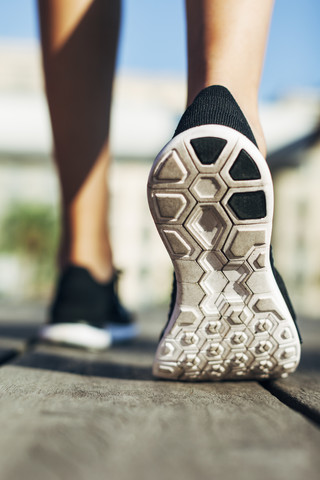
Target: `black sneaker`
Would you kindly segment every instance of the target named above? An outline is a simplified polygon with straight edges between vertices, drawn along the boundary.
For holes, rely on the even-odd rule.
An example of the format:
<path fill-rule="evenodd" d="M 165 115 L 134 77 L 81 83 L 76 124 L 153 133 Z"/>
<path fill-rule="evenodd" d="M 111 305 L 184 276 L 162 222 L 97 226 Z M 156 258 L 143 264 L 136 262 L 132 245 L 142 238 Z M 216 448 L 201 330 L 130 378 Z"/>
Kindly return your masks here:
<path fill-rule="evenodd" d="M 71 345 L 90 349 L 101 350 L 108 348 L 113 344 L 128 341 L 136 337 L 138 333 L 131 314 L 120 304 L 116 289 L 117 281 L 117 275 L 107 284 L 98 283 L 85 268 L 74 266 L 68 266 L 62 274 L 58 283 L 56 295 L 50 310 L 50 322 L 42 327 L 39 333 L 40 339 L 56 343 Z"/>
<path fill-rule="evenodd" d="M 273 212 L 273 184 L 267 163 L 259 151 L 251 129 L 238 105 L 228 90 L 221 86 L 211 86 L 202 91 L 182 117 L 174 137 L 157 156 L 151 170 L 148 185 L 148 197 L 150 209 L 160 235 L 174 265 L 175 275 L 172 308 L 155 356 L 153 371 L 155 376 L 172 379 L 192 380 L 253 379 L 283 377 L 297 368 L 300 356 L 300 343 L 291 305 L 282 280 L 273 267 L 270 244 Z"/>

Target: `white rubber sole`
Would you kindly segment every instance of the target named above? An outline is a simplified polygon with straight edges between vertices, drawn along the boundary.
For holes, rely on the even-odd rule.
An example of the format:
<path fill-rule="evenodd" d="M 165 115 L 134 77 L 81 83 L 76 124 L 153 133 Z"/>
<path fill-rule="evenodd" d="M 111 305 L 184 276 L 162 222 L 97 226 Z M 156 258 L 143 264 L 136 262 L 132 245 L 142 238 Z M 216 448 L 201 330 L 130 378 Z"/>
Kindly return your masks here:
<path fill-rule="evenodd" d="M 97 328 L 83 323 L 62 323 L 58 324 L 46 325 L 39 330 L 39 339 L 53 343 L 73 346 L 95 350 L 105 350 L 114 344 L 132 340 L 137 337 L 138 333 L 137 325 L 133 324 L 120 326 L 117 324 L 109 324 L 105 329 Z"/>
<path fill-rule="evenodd" d="M 153 369 L 154 376 L 170 379 L 191 380 L 257 379 L 283 377 L 296 369 L 300 358 L 300 343 L 296 327 L 273 275 L 269 255 L 273 213 L 273 187 L 270 172 L 264 158 L 252 142 L 234 129 L 218 125 L 205 125 L 187 130 L 170 141 L 159 154 L 155 160 L 150 173 L 148 185 L 148 201 L 156 226 L 173 263 L 177 281 L 177 294 L 174 309 L 156 353 Z M 244 194 L 251 196 L 253 192 L 260 192 L 252 196 L 265 198 L 265 214 L 260 218 L 240 219 L 242 215 L 234 210 L 234 200 Z M 210 137 L 226 144 L 214 164 L 205 164 L 200 161 L 191 142 L 204 137 Z M 230 171 L 242 151 L 250 156 L 255 170 L 258 174 L 254 180 L 235 180 Z"/>

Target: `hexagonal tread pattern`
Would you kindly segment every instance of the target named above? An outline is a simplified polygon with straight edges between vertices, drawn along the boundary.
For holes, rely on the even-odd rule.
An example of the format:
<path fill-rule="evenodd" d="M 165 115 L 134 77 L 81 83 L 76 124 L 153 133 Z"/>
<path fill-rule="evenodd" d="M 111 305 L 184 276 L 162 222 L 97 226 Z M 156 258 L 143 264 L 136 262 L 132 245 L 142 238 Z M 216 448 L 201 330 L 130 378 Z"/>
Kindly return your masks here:
<path fill-rule="evenodd" d="M 254 145 L 239 133 L 226 127 L 216 126 L 204 126 L 194 128 L 175 137 L 159 155 L 155 161 L 149 177 L 148 196 L 151 213 L 175 267 L 177 282 L 177 293 L 176 304 L 169 323 L 159 344 L 154 365 L 154 374 L 159 377 L 184 380 L 259 379 L 285 376 L 296 369 L 300 354 L 300 345 L 296 328 L 272 274 L 269 258 L 273 202 L 272 182 L 266 163 Z M 252 200 L 262 203 L 263 215 L 256 219 L 242 212 L 247 198 L 252 206 Z M 260 181 L 257 187 L 248 183 L 248 175 L 241 175 L 241 163 L 247 167 L 253 181 Z M 234 198 L 240 198 L 240 212 L 230 213 L 230 207 L 235 209 Z M 235 188 L 235 179 L 239 185 Z"/>

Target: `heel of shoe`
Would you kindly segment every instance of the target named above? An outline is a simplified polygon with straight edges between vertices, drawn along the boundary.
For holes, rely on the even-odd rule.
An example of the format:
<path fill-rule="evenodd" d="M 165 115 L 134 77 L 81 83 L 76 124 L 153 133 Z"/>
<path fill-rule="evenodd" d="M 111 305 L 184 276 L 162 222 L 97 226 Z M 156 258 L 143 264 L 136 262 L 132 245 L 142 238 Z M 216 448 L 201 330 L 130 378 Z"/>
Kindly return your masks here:
<path fill-rule="evenodd" d="M 175 306 L 158 348 L 153 369 L 155 375 L 164 378 L 187 380 L 258 379 L 285 376 L 296 369 L 300 356 L 300 345 L 294 322 L 274 277 L 269 258 L 273 211 L 273 191 L 271 175 L 265 161 L 257 148 L 244 136 L 231 128 L 214 125 L 206 125 L 188 130 L 173 139 L 160 153 L 155 161 L 149 178 L 148 195 L 150 209 L 160 235 L 173 263 L 177 280 L 177 294 Z"/>

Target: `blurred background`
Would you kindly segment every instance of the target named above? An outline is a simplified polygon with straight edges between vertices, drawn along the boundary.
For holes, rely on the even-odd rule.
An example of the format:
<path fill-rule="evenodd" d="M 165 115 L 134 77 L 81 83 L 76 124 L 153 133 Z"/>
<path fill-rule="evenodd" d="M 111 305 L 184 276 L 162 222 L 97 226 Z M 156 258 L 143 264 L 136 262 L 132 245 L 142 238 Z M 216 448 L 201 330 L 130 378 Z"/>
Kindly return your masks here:
<path fill-rule="evenodd" d="M 111 175 L 112 204 L 111 219 L 116 265 L 124 271 L 121 282 L 122 295 L 127 305 L 136 309 L 167 302 L 171 287 L 171 267 L 169 259 L 153 225 L 146 202 L 146 182 L 151 163 L 160 148 L 170 139 L 184 107 L 186 92 L 186 50 L 183 0 L 124 0 L 122 26 L 113 106 L 111 139 L 114 160 Z M 0 302 L 49 301 L 55 278 L 55 252 L 59 236 L 59 191 L 52 155 L 52 143 L 49 119 L 43 86 L 36 6 L 35 0 L 0 1 Z M 318 0 L 277 0 L 275 8 L 261 89 L 260 108 L 269 151 L 268 159 L 275 183 L 276 209 L 273 244 L 277 265 L 286 281 L 298 314 L 316 318 L 320 311 L 320 121 L 320 62 L 319 55 L 320 33 L 320 4 Z"/>

